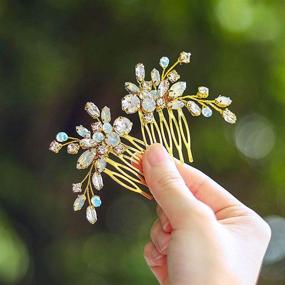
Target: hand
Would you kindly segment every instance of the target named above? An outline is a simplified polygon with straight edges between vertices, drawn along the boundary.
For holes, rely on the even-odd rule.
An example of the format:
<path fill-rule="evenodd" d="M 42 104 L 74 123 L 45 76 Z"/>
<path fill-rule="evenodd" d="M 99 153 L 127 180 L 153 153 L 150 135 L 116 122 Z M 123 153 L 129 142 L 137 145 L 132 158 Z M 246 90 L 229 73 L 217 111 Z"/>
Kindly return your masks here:
<path fill-rule="evenodd" d="M 151 240 L 145 247 L 144 255 L 148 265 L 161 285 L 204 285 L 227 284 L 252 285 L 256 283 L 263 258 L 270 239 L 270 228 L 262 218 L 252 210 L 248 208 L 210 178 L 198 170 L 192 167 L 173 160 L 162 146 L 158 144 L 154 144 L 147 149 L 143 158 L 142 166 L 147 184 L 158 204 L 157 209 L 158 217 L 151 230 Z"/>

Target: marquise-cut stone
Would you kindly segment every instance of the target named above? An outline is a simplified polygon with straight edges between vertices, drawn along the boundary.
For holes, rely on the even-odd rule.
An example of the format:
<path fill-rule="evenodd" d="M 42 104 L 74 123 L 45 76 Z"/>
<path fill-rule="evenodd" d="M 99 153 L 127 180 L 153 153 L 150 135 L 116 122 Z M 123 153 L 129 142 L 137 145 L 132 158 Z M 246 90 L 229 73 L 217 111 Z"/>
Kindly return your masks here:
<path fill-rule="evenodd" d="M 220 107 L 228 107 L 232 102 L 231 98 L 223 96 L 219 95 L 221 96 L 219 96 L 216 98 L 215 99 L 216 106 L 217 105 Z"/>
<path fill-rule="evenodd" d="M 142 63 L 138 63 L 135 68 L 135 72 L 137 80 L 140 82 L 142 82 L 144 80 L 145 76 L 145 69 L 143 64 Z"/>
<path fill-rule="evenodd" d="M 85 106 L 85 109 L 90 116 L 95 119 L 96 117 L 97 119 L 100 115 L 100 111 L 98 107 L 92 102 L 87 102 Z"/>
<path fill-rule="evenodd" d="M 130 93 L 139 93 L 140 91 L 139 87 L 133 83 L 129 82 L 125 82 L 125 89 Z"/>
<path fill-rule="evenodd" d="M 80 126 L 76 126 L 76 132 L 82 137 L 86 138 L 90 138 L 91 136 L 91 134 L 89 130 L 81 125 Z"/>
<path fill-rule="evenodd" d="M 95 122 L 91 124 L 91 126 L 93 133 L 96 132 L 101 131 L 103 127 L 101 122 Z"/>
<path fill-rule="evenodd" d="M 98 159 L 97 158 L 95 165 L 96 168 L 98 172 L 103 172 L 103 171 L 105 168 L 107 164 L 105 159 L 102 157 Z"/>
<path fill-rule="evenodd" d="M 111 120 L 111 115 L 110 108 L 106 106 L 104 107 L 103 108 L 101 112 L 101 118 L 103 122 L 103 123 L 110 122 Z"/>
<path fill-rule="evenodd" d="M 179 57 L 179 61 L 183 63 L 188 63 L 190 62 L 191 54 L 191 53 L 183 51 L 183 52 L 180 53 Z"/>
<path fill-rule="evenodd" d="M 75 200 L 73 206 L 74 211 L 78 211 L 81 210 L 84 205 L 84 204 L 86 200 L 86 196 L 84 195 L 78 195 L 78 196 Z"/>
<path fill-rule="evenodd" d="M 209 89 L 207 87 L 201 86 L 202 87 L 198 87 L 197 97 L 198 96 L 200 98 L 207 98 L 209 94 Z"/>
<path fill-rule="evenodd" d="M 186 82 L 179 81 L 181 82 L 177 82 L 172 85 L 169 90 L 169 97 L 172 98 L 176 98 L 182 96 L 182 95 L 184 92 L 186 88 Z"/>
<path fill-rule="evenodd" d="M 62 144 L 61 144 L 54 140 L 54 141 L 51 142 L 49 148 L 49 150 L 55 153 L 57 153 L 61 150 L 62 146 Z"/>
<path fill-rule="evenodd" d="M 176 110 L 184 107 L 185 104 L 183 104 L 185 103 L 179 100 L 174 100 L 176 101 L 172 101 L 168 103 L 168 106 L 174 110 Z"/>
<path fill-rule="evenodd" d="M 87 149 L 93 147 L 97 145 L 97 142 L 93 139 L 81 139 L 79 143 L 82 149 Z"/>
<path fill-rule="evenodd" d="M 133 124 L 128 118 L 119 116 L 114 122 L 113 125 L 115 130 L 117 134 L 121 136 L 126 135 L 131 131 Z"/>
<path fill-rule="evenodd" d="M 167 76 L 169 80 L 173 83 L 180 79 L 180 75 L 178 74 L 176 70 L 172 70 Z"/>
<path fill-rule="evenodd" d="M 212 116 L 212 109 L 207 106 L 205 108 L 205 105 L 202 109 L 202 114 L 204 117 L 208 117 L 207 118 Z"/>
<path fill-rule="evenodd" d="M 222 112 L 224 113 L 222 114 L 225 121 L 231 124 L 232 124 L 236 123 L 237 119 L 236 115 L 228 109 L 226 109 Z"/>
<path fill-rule="evenodd" d="M 160 66 L 164 69 L 167 68 L 168 64 L 169 66 L 169 58 L 165 56 L 164 56 L 160 58 L 160 63 L 159 61 Z"/>
<path fill-rule="evenodd" d="M 86 169 L 93 161 L 95 157 L 96 153 L 96 149 L 94 148 L 87 150 L 86 151 L 82 153 L 77 162 L 77 166 L 76 164 L 77 169 Z"/>
<path fill-rule="evenodd" d="M 72 191 L 75 193 L 80 193 L 82 190 L 82 184 L 80 183 L 73 183 L 72 186 Z"/>
<path fill-rule="evenodd" d="M 103 141 L 105 137 L 103 133 L 101 132 L 95 132 L 92 137 L 97 143 L 99 143 Z"/>
<path fill-rule="evenodd" d="M 94 207 L 100 207 L 102 203 L 102 202 L 99 196 L 98 195 L 94 195 L 91 199 L 91 203 L 92 203 Z"/>
<path fill-rule="evenodd" d="M 64 142 L 68 140 L 68 135 L 64 132 L 59 132 L 56 136 L 56 140 L 59 142 Z"/>
<path fill-rule="evenodd" d="M 80 148 L 79 144 L 75 143 L 72 143 L 68 145 L 67 148 L 67 153 L 72 154 L 77 154 Z"/>
<path fill-rule="evenodd" d="M 97 220 L 97 214 L 94 206 L 88 206 L 86 210 L 86 217 L 88 221 L 92 224 L 95 224 Z"/>
<path fill-rule="evenodd" d="M 115 132 L 111 132 L 111 133 L 107 135 L 106 142 L 107 144 L 111 146 L 115 146 L 119 144 L 120 142 L 120 136 Z"/>
<path fill-rule="evenodd" d="M 168 80 L 164 80 L 160 82 L 158 89 L 158 95 L 159 97 L 163 97 L 165 95 L 169 88 L 169 82 Z"/>
<path fill-rule="evenodd" d="M 128 114 L 136 113 L 139 110 L 140 106 L 140 100 L 136 95 L 130 94 L 128 95 L 126 95 L 122 100 L 122 110 L 126 112 Z"/>
<path fill-rule="evenodd" d="M 158 86 L 160 82 L 160 74 L 158 70 L 154 68 L 151 72 L 151 77 L 152 81 L 155 86 Z"/>
<path fill-rule="evenodd" d="M 94 172 L 92 178 L 92 182 L 96 190 L 98 190 L 98 191 L 102 189 L 104 185 L 103 186 L 103 182 L 102 175 L 98 172 Z"/>
<path fill-rule="evenodd" d="M 145 112 L 153 112 L 155 110 L 156 104 L 154 100 L 155 99 L 149 98 L 145 98 L 142 102 L 142 107 Z"/>
<path fill-rule="evenodd" d="M 201 115 L 201 109 L 198 104 L 197 104 L 193 101 L 188 101 L 186 105 L 187 108 L 193 116 L 197 116 Z"/>

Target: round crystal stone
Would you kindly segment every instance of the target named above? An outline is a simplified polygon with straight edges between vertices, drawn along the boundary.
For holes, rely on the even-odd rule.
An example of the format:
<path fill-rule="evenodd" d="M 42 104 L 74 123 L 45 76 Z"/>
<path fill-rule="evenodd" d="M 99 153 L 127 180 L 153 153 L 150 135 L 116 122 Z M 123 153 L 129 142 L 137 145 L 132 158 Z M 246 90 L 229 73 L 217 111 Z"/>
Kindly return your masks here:
<path fill-rule="evenodd" d="M 122 110 L 129 114 L 134 113 L 135 113 L 139 110 L 140 106 L 140 100 L 136 95 L 130 94 L 128 95 L 127 95 L 123 98 L 121 104 L 122 102 Z"/>
<path fill-rule="evenodd" d="M 64 142 L 68 140 L 68 135 L 64 132 L 59 132 L 56 136 L 56 140 L 59 142 Z"/>
<path fill-rule="evenodd" d="M 107 134 L 111 132 L 112 132 L 113 127 L 112 126 L 110 123 L 104 123 L 103 126 L 103 131 Z"/>
<path fill-rule="evenodd" d="M 169 64 L 169 58 L 164 56 L 165 57 L 162 57 L 160 58 L 160 62 L 159 63 L 162 68 L 167 68 L 167 67 Z"/>
<path fill-rule="evenodd" d="M 119 134 L 121 136 L 128 134 L 131 131 L 133 123 L 127 118 L 125 117 L 118 117 L 114 122 L 114 128 L 118 135 Z"/>
<path fill-rule="evenodd" d="M 212 116 L 212 110 L 208 107 L 203 107 L 202 109 L 202 113 L 204 117 L 208 117 L 207 118 Z"/>
<path fill-rule="evenodd" d="M 111 146 L 115 146 L 119 144 L 120 142 L 120 138 L 118 134 L 114 132 L 111 132 L 111 133 L 107 135 L 106 143 Z"/>
<path fill-rule="evenodd" d="M 95 141 L 99 143 L 103 141 L 105 137 L 103 133 L 99 132 L 95 132 L 92 137 Z"/>
<path fill-rule="evenodd" d="M 92 203 L 94 207 L 100 207 L 102 203 L 102 202 L 99 196 L 96 195 L 91 198 L 91 203 Z"/>
<path fill-rule="evenodd" d="M 145 112 L 153 112 L 155 109 L 156 105 L 155 101 L 151 98 L 145 98 L 142 102 L 142 107 Z"/>

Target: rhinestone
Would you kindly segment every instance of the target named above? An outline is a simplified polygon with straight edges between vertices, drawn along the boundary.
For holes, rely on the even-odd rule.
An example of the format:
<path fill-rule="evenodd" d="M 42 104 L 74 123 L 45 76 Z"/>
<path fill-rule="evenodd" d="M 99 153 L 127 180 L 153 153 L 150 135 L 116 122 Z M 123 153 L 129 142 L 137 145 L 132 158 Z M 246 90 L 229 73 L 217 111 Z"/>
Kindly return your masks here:
<path fill-rule="evenodd" d="M 107 164 L 105 159 L 103 157 L 98 159 L 97 159 L 95 163 L 96 168 L 98 172 L 103 172 L 103 171 L 105 168 Z"/>
<path fill-rule="evenodd" d="M 157 90 L 154 90 L 150 91 L 150 94 L 153 99 L 155 99 L 159 98 L 159 95 Z"/>
<path fill-rule="evenodd" d="M 80 143 L 79 141 L 81 147 L 83 148 L 81 149 L 86 149 L 96 146 L 97 142 L 93 139 L 82 139 L 81 141 L 80 139 Z"/>
<path fill-rule="evenodd" d="M 225 121 L 231 124 L 232 124 L 236 123 L 237 119 L 236 115 L 228 109 L 225 109 L 222 114 Z"/>
<path fill-rule="evenodd" d="M 135 68 L 135 72 L 137 80 L 140 82 L 144 80 L 145 76 L 145 69 L 143 64 L 142 63 L 138 63 Z"/>
<path fill-rule="evenodd" d="M 120 142 L 120 136 L 115 132 L 111 132 L 111 133 L 107 135 L 106 143 L 111 146 L 115 146 L 119 144 Z"/>
<path fill-rule="evenodd" d="M 215 102 L 217 106 L 218 105 L 220 107 L 228 107 L 232 102 L 232 101 L 229 97 L 221 96 L 222 95 L 218 96 L 219 97 L 215 98 Z"/>
<path fill-rule="evenodd" d="M 64 142 L 68 140 L 68 135 L 64 132 L 59 132 L 56 136 L 56 140 L 59 142 Z"/>
<path fill-rule="evenodd" d="M 188 101 L 186 105 L 187 108 L 193 116 L 199 116 L 201 113 L 201 108 L 193 101 Z"/>
<path fill-rule="evenodd" d="M 178 74 L 176 70 L 172 70 L 167 76 L 169 80 L 173 83 L 180 79 L 180 75 Z"/>
<path fill-rule="evenodd" d="M 122 110 L 126 112 L 128 114 L 136 113 L 139 110 L 140 106 L 140 100 L 136 95 L 128 94 L 130 95 L 126 95 L 122 100 Z"/>
<path fill-rule="evenodd" d="M 192 53 L 188 53 L 184 51 L 180 53 L 179 58 L 178 60 L 182 63 L 188 63 L 190 62 L 191 54 Z"/>
<path fill-rule="evenodd" d="M 92 178 L 92 182 L 96 190 L 98 190 L 98 191 L 102 189 L 104 185 L 103 184 L 103 180 L 101 174 L 98 172 L 94 172 Z"/>
<path fill-rule="evenodd" d="M 169 92 L 169 97 L 174 98 L 181 97 L 184 92 L 186 88 L 186 82 L 184 82 L 180 81 L 180 82 L 175 83 L 170 87 Z"/>
<path fill-rule="evenodd" d="M 202 87 L 198 87 L 198 91 L 197 96 L 200 98 L 207 98 L 209 94 L 209 89 L 206 87 L 200 86 Z"/>
<path fill-rule="evenodd" d="M 208 117 L 207 118 L 212 116 L 212 109 L 207 106 L 205 107 L 203 107 L 202 110 L 202 114 L 204 117 Z"/>
<path fill-rule="evenodd" d="M 76 132 L 82 137 L 86 138 L 90 138 L 91 136 L 91 134 L 89 130 L 81 125 L 76 127 Z"/>
<path fill-rule="evenodd" d="M 176 101 L 172 101 L 168 103 L 168 107 L 170 107 L 174 110 L 176 110 L 184 107 L 184 102 L 183 102 L 179 100 L 174 100 Z"/>
<path fill-rule="evenodd" d="M 159 106 L 161 108 L 165 107 L 166 106 L 165 101 L 163 98 L 159 98 L 159 100 L 158 98 L 156 102 L 157 106 Z"/>
<path fill-rule="evenodd" d="M 102 123 L 100 122 L 95 122 L 91 124 L 92 131 L 95 132 L 101 131 L 103 127 L 102 128 Z"/>
<path fill-rule="evenodd" d="M 81 210 L 84 205 L 84 204 L 86 200 L 86 196 L 84 195 L 78 195 L 78 196 L 75 200 L 73 206 L 74 211 L 78 211 Z"/>
<path fill-rule="evenodd" d="M 82 153 L 77 162 L 77 166 L 76 164 L 77 169 L 86 169 L 93 161 L 95 157 L 96 153 L 96 149 L 92 148 L 94 149 L 90 149 Z"/>
<path fill-rule="evenodd" d="M 49 148 L 49 150 L 55 153 L 57 153 L 61 150 L 62 146 L 62 144 L 61 144 L 54 140 L 54 141 L 51 142 Z"/>
<path fill-rule="evenodd" d="M 128 118 L 122 117 L 120 116 L 115 120 L 113 126 L 114 124 L 114 130 L 121 136 L 126 135 L 131 131 L 133 124 Z"/>
<path fill-rule="evenodd" d="M 155 101 L 151 98 L 147 98 L 143 100 L 142 103 L 142 107 L 144 111 L 148 112 L 152 112 L 154 111 L 156 106 Z"/>
<path fill-rule="evenodd" d="M 73 143 L 72 143 L 68 145 L 67 148 L 67 153 L 72 154 L 77 154 L 80 148 L 79 144 Z"/>
<path fill-rule="evenodd" d="M 109 148 L 105 145 L 100 145 L 99 147 L 98 145 L 97 152 L 99 155 L 103 155 L 107 153 L 108 149 Z"/>
<path fill-rule="evenodd" d="M 159 84 L 158 91 L 158 95 L 161 97 L 163 97 L 168 90 L 169 88 L 169 82 L 168 80 L 164 80 Z"/>
<path fill-rule="evenodd" d="M 103 133 L 101 132 L 95 132 L 92 137 L 97 143 L 99 143 L 103 141 L 105 137 Z"/>
<path fill-rule="evenodd" d="M 95 209 L 94 206 L 88 206 L 86 210 L 86 217 L 88 221 L 92 224 L 95 224 L 97 220 L 97 214 Z"/>
<path fill-rule="evenodd" d="M 101 112 L 101 118 L 104 124 L 105 123 L 109 122 L 111 121 L 111 117 L 110 108 L 109 109 L 106 105 L 105 108 L 104 106 Z"/>
<path fill-rule="evenodd" d="M 97 119 L 100 115 L 100 111 L 98 107 L 92 102 L 87 102 L 85 106 L 85 109 L 90 116 L 95 119 L 96 117 Z"/>
<path fill-rule="evenodd" d="M 128 92 L 133 93 L 139 93 L 140 91 L 139 87 L 134 84 L 130 82 L 125 82 L 125 88 Z"/>
<path fill-rule="evenodd" d="M 160 82 L 160 74 L 158 70 L 154 68 L 151 72 L 151 77 L 152 81 L 155 86 L 158 86 Z"/>
<path fill-rule="evenodd" d="M 113 148 L 114 152 L 119 155 L 120 154 L 122 154 L 125 150 L 125 148 L 123 144 L 122 143 L 118 145 Z"/>
<path fill-rule="evenodd" d="M 143 101 L 143 99 L 152 97 L 151 93 L 149 91 L 143 90 L 145 91 L 140 92 L 139 96 Z"/>
<path fill-rule="evenodd" d="M 91 198 L 91 203 L 92 203 L 94 207 L 100 207 L 102 203 L 102 202 L 99 196 L 95 195 Z"/>
<path fill-rule="evenodd" d="M 160 66 L 164 69 L 167 68 L 168 64 L 169 66 L 169 58 L 164 56 L 165 57 L 161 57 L 160 59 L 160 63 L 159 61 Z"/>
<path fill-rule="evenodd" d="M 144 114 L 144 122 L 149 123 L 153 123 L 155 121 L 153 113 L 146 113 L 148 114 Z"/>
<path fill-rule="evenodd" d="M 82 184 L 80 183 L 73 183 L 72 186 L 72 190 L 74 193 L 78 193 L 82 191 Z"/>
<path fill-rule="evenodd" d="M 103 126 L 103 131 L 107 134 L 111 132 L 112 132 L 113 127 L 112 126 L 110 123 L 104 123 Z"/>

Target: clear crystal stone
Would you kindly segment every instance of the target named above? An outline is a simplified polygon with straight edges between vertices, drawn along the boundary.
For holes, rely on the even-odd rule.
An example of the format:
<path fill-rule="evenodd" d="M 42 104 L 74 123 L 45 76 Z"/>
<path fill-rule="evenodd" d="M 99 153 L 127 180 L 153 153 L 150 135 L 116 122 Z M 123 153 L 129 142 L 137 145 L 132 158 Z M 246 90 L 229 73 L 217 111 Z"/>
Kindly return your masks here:
<path fill-rule="evenodd" d="M 95 122 L 91 124 L 92 131 L 95 132 L 101 131 L 103 127 L 101 122 Z"/>
<path fill-rule="evenodd" d="M 160 66 L 164 69 L 167 68 L 168 64 L 169 66 L 169 58 L 164 56 L 165 57 L 161 57 L 159 62 Z"/>
<path fill-rule="evenodd" d="M 54 140 L 54 141 L 51 142 L 49 148 L 49 150 L 55 153 L 57 153 L 61 150 L 62 146 L 62 144 L 61 144 Z"/>
<path fill-rule="evenodd" d="M 157 99 L 159 98 L 159 95 L 157 90 L 153 90 L 151 91 L 150 92 L 150 97 L 151 97 L 156 100 Z"/>
<path fill-rule="evenodd" d="M 145 116 L 142 118 L 144 118 L 144 122 L 147 123 L 153 123 L 155 121 L 153 113 L 148 113 L 143 115 Z"/>
<path fill-rule="evenodd" d="M 98 195 L 94 195 L 91 199 L 91 203 L 92 203 L 94 207 L 100 207 L 102 203 L 102 202 L 99 196 Z"/>
<path fill-rule="evenodd" d="M 86 169 L 93 161 L 95 157 L 96 153 L 96 149 L 92 148 L 82 153 L 77 162 L 77 166 L 76 164 L 77 169 Z"/>
<path fill-rule="evenodd" d="M 88 206 L 86 210 L 86 217 L 88 221 L 92 224 L 95 224 L 97 220 L 97 214 L 94 206 Z"/>
<path fill-rule="evenodd" d="M 114 130 L 121 136 L 126 135 L 131 131 L 133 124 L 128 118 L 119 116 L 114 122 L 113 127 L 114 125 Z"/>
<path fill-rule="evenodd" d="M 82 184 L 80 183 L 73 183 L 72 186 L 72 191 L 75 193 L 80 193 L 82 190 Z"/>
<path fill-rule="evenodd" d="M 111 146 L 115 146 L 119 144 L 120 142 L 120 136 L 115 132 L 111 132 L 111 133 L 107 135 L 106 142 L 107 144 Z"/>
<path fill-rule="evenodd" d="M 138 63 L 135 68 L 135 72 L 137 80 L 140 82 L 142 82 L 144 80 L 145 76 L 145 69 L 143 64 L 142 63 Z"/>
<path fill-rule="evenodd" d="M 103 145 L 99 145 L 97 149 L 97 153 L 100 155 L 103 155 L 107 153 L 108 151 L 108 147 L 106 145 L 102 144 Z"/>
<path fill-rule="evenodd" d="M 158 107 L 162 108 L 166 106 L 165 100 L 162 98 L 158 98 L 160 99 L 157 99 L 156 103 Z"/>
<path fill-rule="evenodd" d="M 133 83 L 129 82 L 125 82 L 125 89 L 130 93 L 139 93 L 140 91 L 139 87 Z"/>
<path fill-rule="evenodd" d="M 158 93 L 159 97 L 163 97 L 165 95 L 169 88 L 169 81 L 167 80 L 163 80 L 159 85 L 158 89 Z"/>
<path fill-rule="evenodd" d="M 107 164 L 105 159 L 102 157 L 98 159 L 97 158 L 95 165 L 98 172 L 103 172 L 103 171 L 105 168 Z"/>
<path fill-rule="evenodd" d="M 184 82 L 180 81 L 180 82 L 175 83 L 170 87 L 169 92 L 169 97 L 172 98 L 176 98 L 182 96 L 182 95 L 184 92 L 186 88 L 186 82 Z"/>
<path fill-rule="evenodd" d="M 113 148 L 114 152 L 119 155 L 120 154 L 122 154 L 125 150 L 125 148 L 123 144 L 122 143 L 118 145 Z"/>
<path fill-rule="evenodd" d="M 180 79 L 180 75 L 178 74 L 176 70 L 172 70 L 167 76 L 169 80 L 173 83 Z"/>
<path fill-rule="evenodd" d="M 187 108 L 193 116 L 199 116 L 201 113 L 201 109 L 198 104 L 197 104 L 193 101 L 188 101 L 186 105 Z"/>
<path fill-rule="evenodd" d="M 154 68 L 151 72 L 151 77 L 152 81 L 155 86 L 158 86 L 160 82 L 160 74 L 158 70 Z"/>
<path fill-rule="evenodd" d="M 174 100 L 176 101 L 172 101 L 168 103 L 168 107 L 173 108 L 171 109 L 176 110 L 184 107 L 184 102 L 183 102 L 179 100 Z"/>
<path fill-rule="evenodd" d="M 155 101 L 151 98 L 145 98 L 142 102 L 142 107 L 145 112 L 153 112 L 155 109 L 156 105 Z"/>
<path fill-rule="evenodd" d="M 122 100 L 122 110 L 126 112 L 128 114 L 136 113 L 139 110 L 140 106 L 140 100 L 136 95 L 128 94 L 130 95 L 126 95 Z"/>
<path fill-rule="evenodd" d="M 212 109 L 207 106 L 203 106 L 202 110 L 202 114 L 204 117 L 208 117 L 207 118 L 212 116 Z"/>
<path fill-rule="evenodd" d="M 68 145 L 67 148 L 67 153 L 72 154 L 77 154 L 80 148 L 79 144 L 73 143 L 72 143 Z"/>
<path fill-rule="evenodd" d="M 97 142 L 93 139 L 81 139 L 79 143 L 82 149 L 86 149 L 96 146 Z"/>
<path fill-rule="evenodd" d="M 106 106 L 104 107 L 103 108 L 101 112 L 101 118 L 103 122 L 103 123 L 110 122 L 111 120 L 111 115 L 110 108 Z"/>
<path fill-rule="evenodd" d="M 95 132 L 92 137 L 97 143 L 99 143 L 103 141 L 105 137 L 103 133 L 101 132 Z"/>
<path fill-rule="evenodd" d="M 228 109 L 225 109 L 222 114 L 225 121 L 231 124 L 232 124 L 236 123 L 237 119 L 236 115 Z"/>
<path fill-rule="evenodd" d="M 201 86 L 202 87 L 198 87 L 198 91 L 197 96 L 200 98 L 207 98 L 209 94 L 209 89 L 207 87 Z"/>
<path fill-rule="evenodd" d="M 145 90 L 139 93 L 140 100 L 141 98 L 143 101 L 143 99 L 152 97 L 151 93 L 148 91 Z"/>
<path fill-rule="evenodd" d="M 59 142 L 64 142 L 68 140 L 68 135 L 64 132 L 59 132 L 56 136 L 56 140 Z"/>
<path fill-rule="evenodd" d="M 232 102 L 232 101 L 229 97 L 221 96 L 222 95 L 218 96 L 219 97 L 215 98 L 215 102 L 217 106 L 218 105 L 220 107 L 228 107 Z"/>
<path fill-rule="evenodd" d="M 190 62 L 191 54 L 191 53 L 183 51 L 183 52 L 180 53 L 179 57 L 179 61 L 183 63 L 188 63 Z"/>
<path fill-rule="evenodd" d="M 104 123 L 102 129 L 103 127 L 103 131 L 107 134 L 111 132 L 112 132 L 113 128 L 111 124 L 109 123 Z"/>
<path fill-rule="evenodd" d="M 74 211 L 78 211 L 81 210 L 84 205 L 84 204 L 86 200 L 86 196 L 84 195 L 78 195 L 78 196 L 75 200 L 73 206 Z"/>
<path fill-rule="evenodd" d="M 82 137 L 86 138 L 90 138 L 91 136 L 91 134 L 89 130 L 81 125 L 80 126 L 76 126 L 76 132 Z"/>
<path fill-rule="evenodd" d="M 96 190 L 98 190 L 98 191 L 102 189 L 104 185 L 103 186 L 103 182 L 102 175 L 98 172 L 94 172 L 92 178 L 92 182 Z"/>
<path fill-rule="evenodd" d="M 152 81 L 144 81 L 142 85 L 143 89 L 147 91 L 150 91 L 152 88 Z"/>
<path fill-rule="evenodd" d="M 93 118 L 94 118 L 94 119 L 99 117 L 100 115 L 100 111 L 98 107 L 92 102 L 87 102 L 85 106 L 85 109 L 88 114 Z"/>

